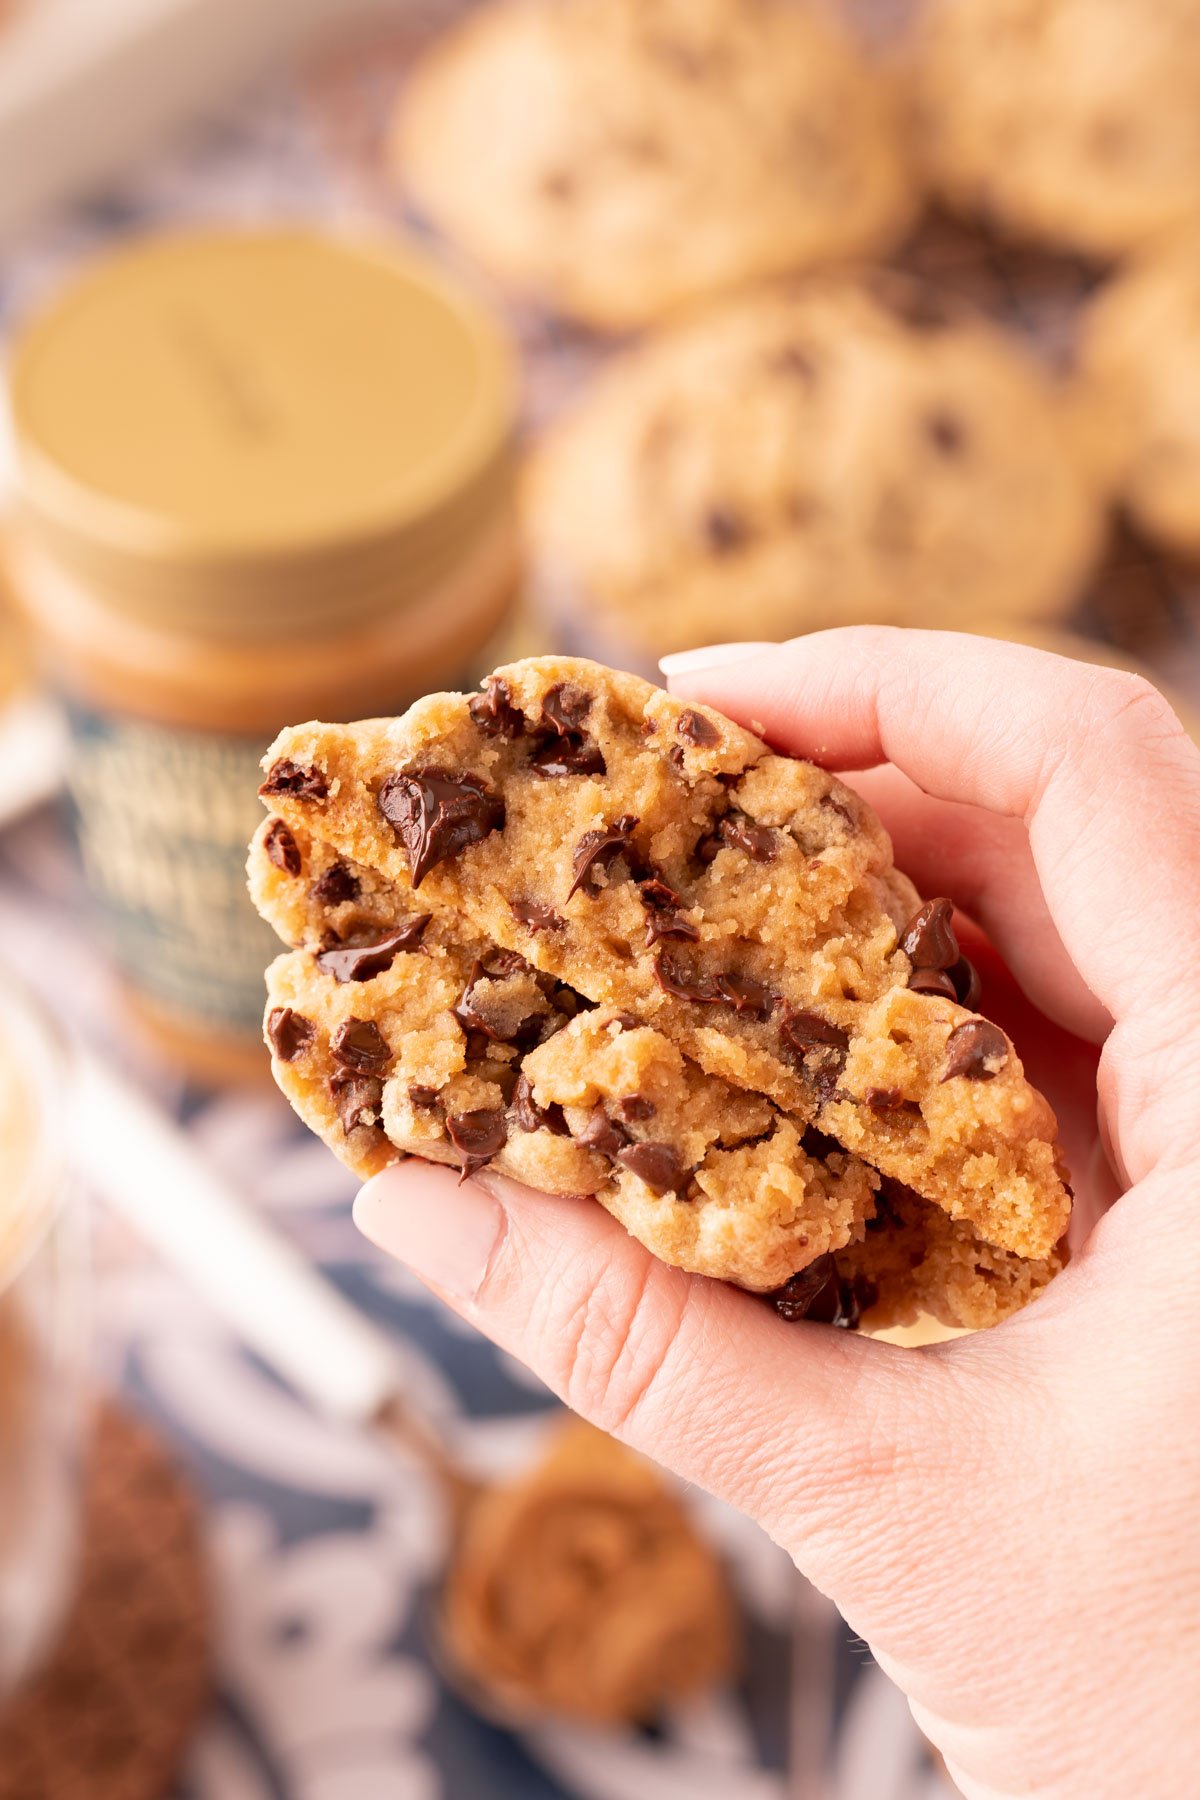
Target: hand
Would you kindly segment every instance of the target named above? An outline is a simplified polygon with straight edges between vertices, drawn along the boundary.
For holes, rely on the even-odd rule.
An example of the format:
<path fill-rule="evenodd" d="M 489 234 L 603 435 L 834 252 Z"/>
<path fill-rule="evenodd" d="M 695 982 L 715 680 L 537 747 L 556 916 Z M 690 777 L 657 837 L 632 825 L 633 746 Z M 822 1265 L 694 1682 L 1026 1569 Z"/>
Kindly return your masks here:
<path fill-rule="evenodd" d="M 970 1800 L 1182 1800 L 1200 1791 L 1200 1216 L 1200 757 L 1165 703 L 1145 681 L 1017 647 L 951 635 L 859 629 L 824 633 L 780 647 L 733 646 L 674 659 L 673 690 L 711 703 L 788 751 L 866 774 L 858 781 L 894 833 L 898 862 L 926 893 L 949 893 L 979 920 L 1016 979 L 986 970 L 987 1009 L 1011 1030 L 1031 1075 L 1056 1103 L 1089 1230 L 1066 1271 L 1030 1309 L 990 1332 L 917 1351 L 780 1319 L 755 1298 L 660 1265 L 597 1205 L 535 1195 L 497 1178 L 457 1187 L 454 1173 L 410 1161 L 367 1184 L 355 1210 L 360 1227 L 590 1419 L 755 1516 L 838 1606 L 895 1680 Z"/>

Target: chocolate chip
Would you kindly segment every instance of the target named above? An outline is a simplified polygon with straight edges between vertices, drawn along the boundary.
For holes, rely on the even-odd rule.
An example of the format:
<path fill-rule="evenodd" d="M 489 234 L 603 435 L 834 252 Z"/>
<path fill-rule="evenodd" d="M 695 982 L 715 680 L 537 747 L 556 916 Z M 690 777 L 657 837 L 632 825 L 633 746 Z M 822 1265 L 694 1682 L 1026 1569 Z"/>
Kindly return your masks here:
<path fill-rule="evenodd" d="M 439 1090 L 431 1086 L 420 1084 L 413 1084 L 408 1087 L 408 1097 L 411 1105 L 417 1108 L 430 1108 L 436 1105 L 439 1099 Z"/>
<path fill-rule="evenodd" d="M 301 1014 L 288 1007 L 274 1007 L 267 1017 L 267 1035 L 274 1053 L 281 1061 L 290 1062 L 314 1039 L 314 1028 L 313 1023 Z"/>
<path fill-rule="evenodd" d="M 662 949 L 656 955 L 654 965 L 656 979 L 661 989 L 671 996 L 701 1004 L 719 1004 L 723 997 L 714 983 L 687 972 L 680 961 L 668 949 Z"/>
<path fill-rule="evenodd" d="M 263 797 L 286 795 L 304 799 L 325 799 L 329 791 L 326 778 L 318 769 L 302 767 L 289 759 L 281 759 L 272 765 L 264 781 L 258 788 L 259 795 Z"/>
<path fill-rule="evenodd" d="M 377 1024 L 373 1021 L 350 1017 L 339 1027 L 331 1042 L 332 1053 L 338 1063 L 351 1070 L 366 1074 L 382 1074 L 391 1059 L 392 1053 Z"/>
<path fill-rule="evenodd" d="M 517 1078 L 512 1100 L 512 1108 L 515 1121 L 521 1131 L 532 1132 L 541 1129 L 547 1129 L 557 1135 L 570 1135 L 562 1106 L 556 1102 L 544 1108 L 535 1101 L 531 1085 L 527 1077 L 523 1074 Z"/>
<path fill-rule="evenodd" d="M 502 1150 L 507 1140 L 507 1129 L 504 1108 L 497 1107 L 470 1111 L 448 1116 L 446 1120 L 447 1134 L 460 1159 L 462 1181 L 488 1162 Z"/>
<path fill-rule="evenodd" d="M 659 986 L 671 996 L 702 1004 L 726 1004 L 739 1014 L 763 1019 L 770 1015 L 775 998 L 764 985 L 751 978 L 729 973 L 719 973 L 712 979 L 689 973 L 678 959 L 666 950 L 660 950 L 655 959 L 655 973 Z"/>
<path fill-rule="evenodd" d="M 916 970 L 946 970 L 952 967 L 960 956 L 960 948 L 952 925 L 953 903 L 943 896 L 926 902 L 910 920 L 899 940 L 900 946 Z"/>
<path fill-rule="evenodd" d="M 533 750 L 530 762 L 534 772 L 546 778 L 574 775 L 605 774 L 605 760 L 599 746 L 584 734 L 583 727 L 591 708 L 592 698 L 586 691 L 568 683 L 557 683 L 549 689 L 543 699 L 541 719 L 544 740 Z"/>
<path fill-rule="evenodd" d="M 811 1306 L 826 1285 L 836 1278 L 836 1268 L 832 1255 L 826 1254 L 791 1276 L 786 1283 L 768 1296 L 780 1316 L 789 1322 L 798 1322 L 806 1317 Z"/>
<path fill-rule="evenodd" d="M 797 1322 L 805 1319 L 845 1329 L 856 1329 L 863 1313 L 878 1298 L 875 1285 L 858 1274 L 849 1279 L 842 1277 L 831 1254 L 826 1254 L 793 1276 L 769 1297 L 780 1316 L 789 1322 Z"/>
<path fill-rule="evenodd" d="M 637 1176 L 658 1196 L 671 1192 L 679 1194 L 687 1186 L 691 1171 L 683 1166 L 675 1150 L 669 1145 L 661 1143 L 635 1143 L 617 1151 L 615 1160 Z"/>
<path fill-rule="evenodd" d="M 710 748 L 721 742 L 721 732 L 705 715 L 690 709 L 681 714 L 676 725 L 677 734 L 687 742 L 697 747 Z"/>
<path fill-rule="evenodd" d="M 982 1081 L 990 1080 L 1005 1066 L 1009 1055 L 1009 1045 L 1005 1034 L 991 1022 L 981 1019 L 972 1019 L 961 1024 L 951 1032 L 947 1041 L 947 1058 L 945 1071 L 941 1078 L 943 1082 L 956 1077 Z"/>
<path fill-rule="evenodd" d="M 309 891 L 310 898 L 320 904 L 333 906 L 359 897 L 360 881 L 343 863 L 336 862 L 311 884 Z"/>
<path fill-rule="evenodd" d="M 802 1073 L 824 1098 L 835 1087 L 844 1067 L 849 1047 L 849 1037 L 843 1029 L 815 1012 L 796 1008 L 785 1001 L 782 1011 L 780 1029 L 785 1048 L 798 1058 Z"/>
<path fill-rule="evenodd" d="M 488 974 L 499 977 L 509 976 L 519 973 L 535 974 L 533 967 L 524 956 L 514 950 L 496 949 L 489 953 L 486 966 Z"/>
<path fill-rule="evenodd" d="M 865 1104 L 876 1114 L 883 1115 L 898 1112 L 919 1114 L 919 1106 L 914 1102 L 907 1099 L 899 1089 L 873 1087 L 867 1089 L 864 1095 Z"/>
<path fill-rule="evenodd" d="M 750 977 L 727 974 L 719 974 L 716 978 L 716 984 L 720 999 L 740 1015 L 747 1015 L 760 1020 L 768 1018 L 774 1005 L 774 996 L 765 985 Z"/>
<path fill-rule="evenodd" d="M 716 830 L 719 837 L 727 846 L 743 851 L 752 861 L 764 863 L 774 860 L 778 850 L 777 834 L 772 828 L 756 823 L 740 812 L 731 812 L 719 819 Z"/>
<path fill-rule="evenodd" d="M 948 459 L 955 459 L 961 456 L 966 448 L 968 436 L 965 424 L 958 416 L 947 410 L 937 409 L 927 414 L 923 422 L 923 428 L 930 443 L 939 454 Z"/>
<path fill-rule="evenodd" d="M 600 748 L 590 739 L 571 737 L 552 737 L 534 750 L 530 758 L 530 766 L 536 774 L 544 778 L 555 778 L 576 775 L 601 775 L 606 773 L 606 763 Z"/>
<path fill-rule="evenodd" d="M 341 1071 L 332 1076 L 329 1085 L 343 1130 L 347 1135 L 362 1124 L 378 1126 L 380 1122 L 383 1096 L 383 1084 L 377 1077 Z"/>
<path fill-rule="evenodd" d="M 635 1015 L 626 1011 L 620 1011 L 613 1015 L 611 1022 L 617 1025 L 620 1031 L 625 1031 L 639 1029 L 643 1022 Z"/>
<path fill-rule="evenodd" d="M 291 878 L 300 875 L 302 865 L 301 853 L 294 836 L 284 821 L 276 817 L 271 823 L 264 837 L 264 846 L 270 862 Z"/>
<path fill-rule="evenodd" d="M 953 979 L 947 971 L 931 969 L 916 969 L 910 975 L 908 986 L 912 992 L 936 995 L 956 1000 L 957 994 Z"/>
<path fill-rule="evenodd" d="M 614 1115 L 621 1124 L 631 1124 L 645 1121 L 655 1115 L 656 1109 L 654 1102 L 640 1095 L 631 1095 L 617 1101 L 613 1108 Z"/>
<path fill-rule="evenodd" d="M 828 1324 L 841 1329 L 857 1330 L 863 1313 L 874 1304 L 878 1296 L 877 1285 L 862 1275 L 856 1274 L 850 1279 L 840 1278 L 828 1283 L 817 1295 L 810 1306 L 807 1316 L 811 1322 Z"/>
<path fill-rule="evenodd" d="M 592 697 L 584 690 L 569 683 L 558 683 L 547 690 L 542 702 L 542 723 L 560 736 L 569 736 L 582 731 L 591 709 Z"/>
<path fill-rule="evenodd" d="M 469 700 L 468 708 L 472 721 L 484 735 L 512 740 L 522 735 L 526 728 L 525 716 L 513 703 L 509 686 L 500 676 L 489 676 L 484 683 L 482 692 Z"/>
<path fill-rule="evenodd" d="M 509 908 L 517 922 L 534 934 L 544 930 L 555 932 L 565 929 L 566 920 L 549 906 L 531 900 L 509 899 Z"/>
<path fill-rule="evenodd" d="M 549 1004 L 538 986 L 529 965 L 515 953 L 501 951 L 487 963 L 480 959 L 475 960 L 467 983 L 451 1011 L 466 1034 L 479 1033 L 490 1041 L 530 1048 L 539 1041 L 550 1014 Z M 518 980 L 520 985 L 505 986 Z"/>
<path fill-rule="evenodd" d="M 835 795 L 831 793 L 827 793 L 821 796 L 820 803 L 821 807 L 839 817 L 849 830 L 854 830 L 856 826 L 855 818 L 849 807 Z"/>
<path fill-rule="evenodd" d="M 640 729 L 642 737 L 649 737 L 655 735 L 658 730 L 658 721 L 652 717 L 647 716 L 643 718 Z"/>
<path fill-rule="evenodd" d="M 728 505 L 714 504 L 705 512 L 702 523 L 702 533 L 709 550 L 714 554 L 722 557 L 734 554 L 741 550 L 749 540 L 750 534 L 748 523 L 740 513 Z"/>
<path fill-rule="evenodd" d="M 629 1133 L 624 1127 L 610 1119 L 602 1106 L 595 1105 L 584 1127 L 576 1136 L 576 1142 L 582 1147 L 593 1150 L 610 1157 L 615 1157 L 630 1142 Z"/>
<path fill-rule="evenodd" d="M 490 833 L 503 827 L 505 815 L 504 801 L 480 778 L 471 774 L 448 774 L 425 767 L 390 774 L 379 789 L 377 804 L 381 813 L 396 830 L 408 854 L 413 889 L 418 888 L 425 875 L 442 860 L 482 841 Z"/>
<path fill-rule="evenodd" d="M 682 917 L 681 910 L 683 904 L 679 895 L 658 877 L 639 882 L 639 896 L 647 912 L 645 943 L 647 949 L 663 938 L 674 938 L 697 942 L 701 934 L 694 924 Z"/>
<path fill-rule="evenodd" d="M 568 901 L 579 889 L 592 898 L 600 892 L 599 875 L 609 871 L 616 859 L 627 847 L 630 836 L 638 821 L 634 815 L 622 815 L 609 826 L 597 828 L 584 833 L 577 843 L 573 859 L 573 881 L 567 896 Z"/>
<path fill-rule="evenodd" d="M 426 914 L 410 917 L 395 931 L 365 944 L 327 948 L 317 953 L 315 960 L 319 969 L 339 982 L 362 981 L 371 979 L 390 968 L 397 954 L 418 949 L 432 915 Z"/>
<path fill-rule="evenodd" d="M 982 993 L 982 985 L 978 972 L 972 963 L 965 956 L 961 956 L 948 972 L 955 990 L 955 996 L 959 1004 L 968 1010 L 973 1010 L 978 1006 Z"/>

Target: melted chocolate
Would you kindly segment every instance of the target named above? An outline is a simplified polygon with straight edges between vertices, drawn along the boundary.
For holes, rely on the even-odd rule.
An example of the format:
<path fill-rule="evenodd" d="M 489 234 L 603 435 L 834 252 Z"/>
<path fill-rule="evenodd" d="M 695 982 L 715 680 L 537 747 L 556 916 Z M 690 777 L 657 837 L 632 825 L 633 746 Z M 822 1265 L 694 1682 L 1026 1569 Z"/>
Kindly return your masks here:
<path fill-rule="evenodd" d="M 331 1041 L 331 1051 L 337 1063 L 352 1071 L 365 1074 L 382 1074 L 391 1060 L 392 1053 L 377 1024 L 373 1021 L 350 1017 L 338 1028 Z"/>
<path fill-rule="evenodd" d="M 486 736 L 514 740 L 526 731 L 526 718 L 513 703 L 508 685 L 500 676 L 489 676 L 483 684 L 483 691 L 469 700 L 468 709 L 473 723 Z"/>
<path fill-rule="evenodd" d="M 269 1042 L 276 1057 L 285 1062 L 292 1062 L 314 1038 L 314 1027 L 311 1021 L 301 1014 L 288 1007 L 274 1007 L 268 1015 L 266 1029 Z"/>
<path fill-rule="evenodd" d="M 502 1150 L 507 1140 L 507 1128 L 504 1108 L 497 1107 L 450 1115 L 446 1118 L 446 1129 L 450 1142 L 459 1155 L 461 1170 L 460 1182 L 487 1163 Z"/>
<path fill-rule="evenodd" d="M 416 890 L 429 870 L 448 857 L 482 841 L 490 833 L 503 827 L 505 816 L 504 801 L 474 774 L 451 774 L 425 767 L 389 775 L 378 792 L 378 809 L 399 834 L 409 858 L 412 886 Z"/>
<path fill-rule="evenodd" d="M 683 1198 L 692 1172 L 683 1166 L 675 1150 L 669 1145 L 661 1143 L 633 1143 L 617 1151 L 615 1160 L 637 1176 L 658 1196 L 672 1192 Z"/>
<path fill-rule="evenodd" d="M 1009 1056 L 1009 1043 L 1002 1030 L 990 1022 L 982 1019 L 972 1019 L 961 1024 L 951 1032 L 947 1041 L 947 1060 L 942 1082 L 958 1077 L 979 1081 L 991 1080 L 1005 1065 Z"/>
<path fill-rule="evenodd" d="M 432 915 L 426 914 L 410 917 L 396 931 L 365 944 L 326 948 L 316 954 L 315 961 L 322 972 L 333 976 L 339 983 L 369 980 L 390 968 L 398 953 L 417 950 Z"/>
<path fill-rule="evenodd" d="M 276 818 L 270 824 L 263 840 L 266 853 L 271 863 L 290 877 L 299 876 L 302 868 L 302 857 L 294 835 L 282 819 Z"/>
<path fill-rule="evenodd" d="M 630 836 L 638 821 L 634 815 L 623 815 L 610 826 L 597 828 L 584 833 L 577 843 L 573 859 L 573 881 L 567 896 L 568 900 L 579 890 L 591 897 L 595 897 L 600 890 L 599 874 L 608 872 L 618 856 L 627 848 Z"/>
<path fill-rule="evenodd" d="M 378 1077 L 342 1071 L 332 1077 L 329 1085 L 343 1130 L 347 1135 L 365 1122 L 374 1127 L 378 1126 L 382 1109 L 383 1084 Z"/>
<path fill-rule="evenodd" d="M 318 769 L 302 767 L 289 759 L 281 759 L 272 765 L 258 792 L 264 799 L 282 794 L 303 799 L 325 799 L 328 793 L 327 778 Z"/>

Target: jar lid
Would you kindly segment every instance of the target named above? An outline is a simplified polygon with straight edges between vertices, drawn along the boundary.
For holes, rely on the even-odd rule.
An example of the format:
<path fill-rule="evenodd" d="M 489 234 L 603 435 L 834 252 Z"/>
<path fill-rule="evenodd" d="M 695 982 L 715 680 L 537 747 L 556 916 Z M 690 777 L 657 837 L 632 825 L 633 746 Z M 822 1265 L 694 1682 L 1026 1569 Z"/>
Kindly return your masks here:
<path fill-rule="evenodd" d="M 35 535 L 120 610 L 220 637 L 331 631 L 402 604 L 438 581 L 513 504 L 514 363 L 500 331 L 483 309 L 413 248 L 287 228 L 188 232 L 145 239 L 92 267 L 30 324 L 16 343 L 9 376 L 20 511 Z"/>

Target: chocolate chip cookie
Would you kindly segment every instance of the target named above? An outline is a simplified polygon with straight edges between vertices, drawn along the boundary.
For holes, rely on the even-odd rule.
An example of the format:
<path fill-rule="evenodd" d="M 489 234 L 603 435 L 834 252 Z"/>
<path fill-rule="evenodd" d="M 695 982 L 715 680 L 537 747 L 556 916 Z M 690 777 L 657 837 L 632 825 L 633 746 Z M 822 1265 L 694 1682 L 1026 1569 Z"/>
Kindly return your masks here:
<path fill-rule="evenodd" d="M 1081 405 L 1087 441 L 1095 452 L 1102 477 L 1144 535 L 1187 560 L 1200 559 L 1200 231 L 1195 230 L 1148 251 L 1102 291 L 1085 320 L 1080 358 Z"/>
<path fill-rule="evenodd" d="M 647 663 L 664 652 L 738 636 L 774 639 L 825 626 L 861 621 L 955 627 L 974 611 L 1017 619 L 1061 616 L 1073 603 L 1101 545 L 1104 512 L 1096 486 L 1081 469 L 1057 390 L 1017 345 L 989 323 L 906 281 L 882 276 L 864 280 L 824 277 L 718 307 L 614 360 L 581 402 L 544 437 L 526 482 L 524 516 L 545 608 L 563 618 L 581 614 L 606 645 Z"/>
<path fill-rule="evenodd" d="M 574 659 L 539 658 L 500 669 L 476 695 L 430 695 L 399 719 L 287 730 L 267 756 L 262 794 L 272 811 L 251 848 L 251 887 L 260 909 L 295 951 L 272 965 L 267 1032 L 277 1078 L 302 1115 L 362 1174 L 407 1151 L 474 1170 L 488 1163 L 548 1192 L 594 1194 L 664 1260 L 761 1291 L 781 1290 L 780 1309 L 845 1324 L 897 1322 L 925 1308 L 952 1324 L 986 1324 L 1022 1303 L 1053 1274 L 1070 1208 L 1049 1105 L 1030 1087 L 1006 1034 L 975 1011 L 979 985 L 955 938 L 949 901 L 921 901 L 892 864 L 888 837 L 860 798 L 816 766 L 781 756 L 710 709 L 682 704 L 644 682 Z"/>
<path fill-rule="evenodd" d="M 931 0 L 924 14 L 915 57 L 915 96 L 924 157 L 933 185 L 949 205 L 1009 232 L 1100 258 L 1118 257 L 1159 230 L 1200 212 L 1200 0 Z"/>
<path fill-rule="evenodd" d="M 571 0 L 505 0 L 479 9 L 437 43 L 416 71 L 402 100 L 394 138 L 394 167 L 417 208 L 505 287 L 605 332 L 638 328 L 696 296 L 795 268 L 882 251 L 901 237 L 915 210 L 916 189 L 890 83 L 822 10 L 779 0 Z"/>

